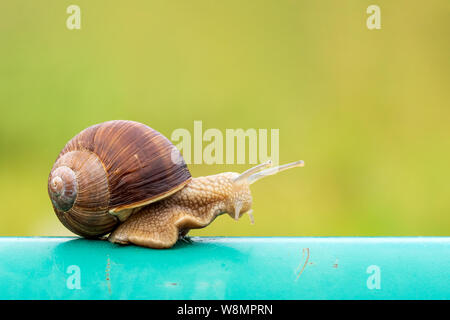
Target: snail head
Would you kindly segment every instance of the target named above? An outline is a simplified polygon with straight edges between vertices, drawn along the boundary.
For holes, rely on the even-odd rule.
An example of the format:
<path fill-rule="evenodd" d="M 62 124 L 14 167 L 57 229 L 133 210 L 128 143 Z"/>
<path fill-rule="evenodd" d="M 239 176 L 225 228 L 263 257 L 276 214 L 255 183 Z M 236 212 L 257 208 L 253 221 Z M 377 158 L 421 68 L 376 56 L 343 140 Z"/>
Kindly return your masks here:
<path fill-rule="evenodd" d="M 245 213 L 249 215 L 252 225 L 254 220 L 251 207 L 252 203 L 252 199 L 250 189 L 250 185 L 263 178 L 291 168 L 299 167 L 303 167 L 304 163 L 302 160 L 283 165 L 270 168 L 272 165 L 272 161 L 270 160 L 247 170 L 233 179 L 233 192 L 230 203 L 230 207 L 227 212 L 233 218 L 237 220 Z"/>

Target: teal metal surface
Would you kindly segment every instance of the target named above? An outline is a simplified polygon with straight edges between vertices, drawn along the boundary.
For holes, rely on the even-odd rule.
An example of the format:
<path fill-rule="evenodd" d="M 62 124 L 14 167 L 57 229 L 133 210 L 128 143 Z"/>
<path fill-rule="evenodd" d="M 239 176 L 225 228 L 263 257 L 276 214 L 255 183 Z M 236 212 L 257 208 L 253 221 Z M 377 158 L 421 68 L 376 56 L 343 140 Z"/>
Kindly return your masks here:
<path fill-rule="evenodd" d="M 170 250 L 155 250 L 132 246 L 121 246 L 102 241 L 73 238 L 31 237 L 0 237 L 0 299 L 450 299 L 450 237 L 432 237 L 316 238 L 312 237 L 300 238 L 283 237 L 279 238 L 193 238 L 193 244 L 179 243 Z"/>

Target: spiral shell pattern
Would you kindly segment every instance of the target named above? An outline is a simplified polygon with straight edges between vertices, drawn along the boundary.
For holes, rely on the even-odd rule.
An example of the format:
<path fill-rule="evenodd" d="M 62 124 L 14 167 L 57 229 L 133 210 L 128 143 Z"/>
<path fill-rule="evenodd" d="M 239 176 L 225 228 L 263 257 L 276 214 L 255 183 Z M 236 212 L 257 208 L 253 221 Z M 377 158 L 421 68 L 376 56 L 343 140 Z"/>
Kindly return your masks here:
<path fill-rule="evenodd" d="M 111 232 L 120 223 L 116 213 L 138 208 L 168 196 L 181 189 L 190 181 L 191 177 L 184 160 L 177 162 L 172 161 L 173 147 L 171 142 L 157 131 L 138 122 L 117 120 L 103 123 L 87 128 L 69 141 L 58 157 L 50 173 L 48 181 L 48 192 L 56 214 L 62 223 L 71 231 L 84 237 L 97 237 Z"/>

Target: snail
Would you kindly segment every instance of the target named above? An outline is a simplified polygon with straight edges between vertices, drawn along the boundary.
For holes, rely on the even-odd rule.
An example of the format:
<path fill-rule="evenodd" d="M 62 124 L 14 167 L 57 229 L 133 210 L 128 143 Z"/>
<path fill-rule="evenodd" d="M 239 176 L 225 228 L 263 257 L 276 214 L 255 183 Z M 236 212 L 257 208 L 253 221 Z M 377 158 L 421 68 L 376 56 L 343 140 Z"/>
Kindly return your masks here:
<path fill-rule="evenodd" d="M 48 191 L 55 213 L 64 226 L 77 235 L 88 238 L 100 238 L 109 234 L 107 238 L 112 243 L 136 245 L 153 248 L 170 248 L 180 239 L 186 237 L 189 230 L 208 226 L 217 217 L 225 213 L 237 220 L 245 213 L 249 215 L 253 224 L 252 201 L 249 185 L 264 177 L 294 167 L 303 166 L 302 160 L 270 169 L 271 161 L 256 166 L 242 173 L 227 172 L 204 177 L 193 178 L 177 148 L 159 132 L 139 122 L 120 120 L 115 120 L 94 125 L 85 129 L 69 141 L 57 157 L 48 178 Z"/>

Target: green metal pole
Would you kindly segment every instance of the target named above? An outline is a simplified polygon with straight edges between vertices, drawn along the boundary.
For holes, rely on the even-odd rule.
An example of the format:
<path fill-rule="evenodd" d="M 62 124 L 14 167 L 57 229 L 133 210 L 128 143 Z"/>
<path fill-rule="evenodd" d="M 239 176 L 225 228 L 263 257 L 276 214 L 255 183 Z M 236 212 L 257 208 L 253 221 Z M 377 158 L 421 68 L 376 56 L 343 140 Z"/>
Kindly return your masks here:
<path fill-rule="evenodd" d="M 193 238 L 193 244 L 179 243 L 172 249 L 157 250 L 131 246 L 120 246 L 104 241 L 73 238 L 33 237 L 1 237 L 0 242 L 0 299 L 450 299 L 450 237 L 333 237 L 327 238 L 305 237 L 301 238 L 289 237 L 266 238 L 254 237 L 211 238 L 207 237 Z"/>

